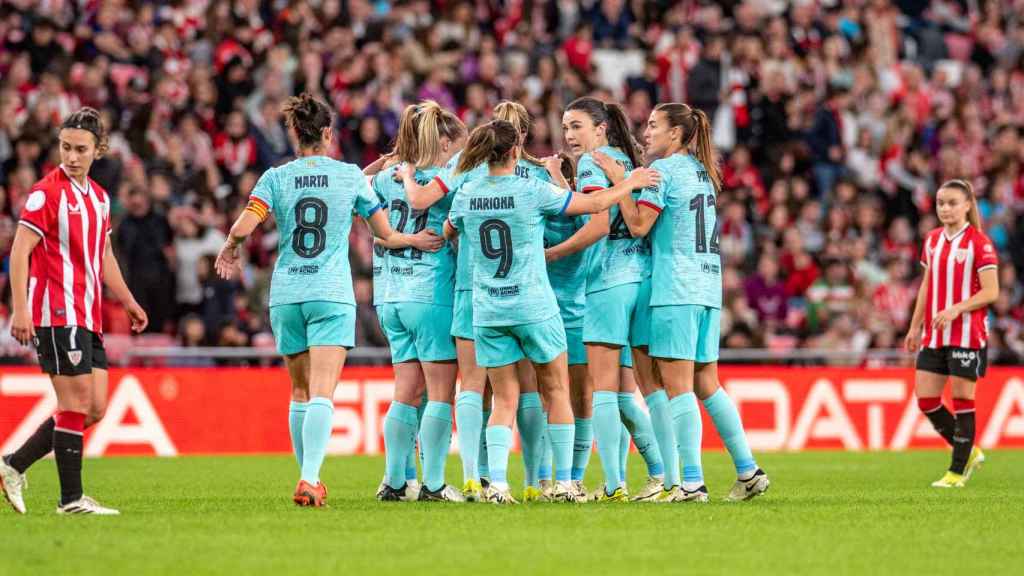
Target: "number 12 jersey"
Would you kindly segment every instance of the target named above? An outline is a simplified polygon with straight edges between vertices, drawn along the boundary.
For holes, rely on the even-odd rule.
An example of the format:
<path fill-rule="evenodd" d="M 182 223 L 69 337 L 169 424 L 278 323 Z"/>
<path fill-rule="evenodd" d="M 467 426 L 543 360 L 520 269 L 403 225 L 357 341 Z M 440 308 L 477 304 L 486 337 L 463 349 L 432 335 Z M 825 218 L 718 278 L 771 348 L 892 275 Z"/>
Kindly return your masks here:
<path fill-rule="evenodd" d="M 254 187 L 250 200 L 263 204 L 265 209 L 274 214 L 279 234 L 277 259 L 272 277 L 269 306 L 316 301 L 324 301 L 355 305 L 349 261 L 349 236 L 354 212 L 366 219 L 382 207 L 357 165 L 340 162 L 324 156 L 311 156 L 297 159 L 265 172 Z"/>

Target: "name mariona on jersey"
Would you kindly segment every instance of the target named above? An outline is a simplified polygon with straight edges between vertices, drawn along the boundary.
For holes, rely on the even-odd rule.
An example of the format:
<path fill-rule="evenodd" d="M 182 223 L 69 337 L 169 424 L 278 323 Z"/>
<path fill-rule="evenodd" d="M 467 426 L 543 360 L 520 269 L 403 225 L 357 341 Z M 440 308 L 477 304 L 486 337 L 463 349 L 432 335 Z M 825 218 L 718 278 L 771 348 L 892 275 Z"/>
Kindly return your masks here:
<path fill-rule="evenodd" d="M 301 176 L 296 176 L 294 180 L 294 186 L 296 189 L 317 188 L 328 188 L 328 175 L 303 175 Z"/>
<path fill-rule="evenodd" d="M 510 196 L 501 196 L 503 197 L 481 198 L 470 198 L 470 210 L 510 210 L 515 208 L 514 197 Z"/>

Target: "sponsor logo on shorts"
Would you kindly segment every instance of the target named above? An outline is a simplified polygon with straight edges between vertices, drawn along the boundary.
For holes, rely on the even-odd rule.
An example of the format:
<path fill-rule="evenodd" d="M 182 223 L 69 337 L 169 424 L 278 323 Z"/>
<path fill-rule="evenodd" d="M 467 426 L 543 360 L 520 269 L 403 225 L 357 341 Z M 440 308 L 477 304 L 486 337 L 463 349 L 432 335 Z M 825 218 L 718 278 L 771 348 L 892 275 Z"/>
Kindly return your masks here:
<path fill-rule="evenodd" d="M 978 359 L 978 353 L 974 351 L 962 350 L 953 350 L 950 356 L 955 360 L 959 360 L 962 367 L 968 367 Z"/>

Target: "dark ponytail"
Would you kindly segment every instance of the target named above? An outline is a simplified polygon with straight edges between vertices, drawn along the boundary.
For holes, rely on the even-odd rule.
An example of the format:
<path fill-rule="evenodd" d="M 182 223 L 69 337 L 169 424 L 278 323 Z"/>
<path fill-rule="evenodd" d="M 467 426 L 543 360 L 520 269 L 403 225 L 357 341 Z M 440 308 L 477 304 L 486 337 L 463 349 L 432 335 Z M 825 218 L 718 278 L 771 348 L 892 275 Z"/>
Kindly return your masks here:
<path fill-rule="evenodd" d="M 332 123 L 332 116 L 330 108 L 323 102 L 315 98 L 309 92 L 305 92 L 300 95 L 289 98 L 285 103 L 282 108 L 288 126 L 294 130 L 301 148 L 314 148 L 321 143 L 324 129 L 329 128 Z"/>
<path fill-rule="evenodd" d="M 714 148 L 711 138 L 711 125 L 706 113 L 682 103 L 664 103 L 655 107 L 654 111 L 665 114 L 670 127 L 682 127 L 680 143 L 689 152 L 695 155 L 707 171 L 716 191 L 720 191 L 722 186 L 722 179 L 717 152 Z"/>
<path fill-rule="evenodd" d="M 587 114 L 596 126 L 606 124 L 606 134 L 609 145 L 620 149 L 628 156 L 634 167 L 642 167 L 642 156 L 639 145 L 634 138 L 629 127 L 629 122 L 624 110 L 619 104 L 607 104 L 593 97 L 583 97 L 575 100 L 567 107 L 566 111 L 578 110 Z"/>
<path fill-rule="evenodd" d="M 102 156 L 108 150 L 108 134 L 102 122 L 100 114 L 97 110 L 91 107 L 84 107 L 69 115 L 61 125 L 60 129 L 77 129 L 84 130 L 91 133 L 94 137 L 97 150 L 97 157 Z"/>
<path fill-rule="evenodd" d="M 511 123 L 501 120 L 495 120 L 475 128 L 471 133 L 466 147 L 461 154 L 459 163 L 456 169 L 456 173 L 469 172 L 481 164 L 496 165 L 506 162 L 509 156 L 518 144 L 520 135 Z"/>

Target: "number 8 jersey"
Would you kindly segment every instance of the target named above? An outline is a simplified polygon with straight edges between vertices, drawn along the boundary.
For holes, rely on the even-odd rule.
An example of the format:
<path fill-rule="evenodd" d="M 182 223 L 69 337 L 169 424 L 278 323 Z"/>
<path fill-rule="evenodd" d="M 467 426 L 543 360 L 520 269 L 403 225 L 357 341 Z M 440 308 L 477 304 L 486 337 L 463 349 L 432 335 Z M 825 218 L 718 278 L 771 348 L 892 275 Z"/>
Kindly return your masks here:
<path fill-rule="evenodd" d="M 451 225 L 460 231 L 460 241 L 471 250 L 473 285 L 473 325 L 480 327 L 512 326 L 543 321 L 559 314 L 559 307 L 547 276 L 543 241 L 546 217 L 563 214 L 571 197 L 570 192 L 536 178 L 522 178 L 516 175 L 488 176 L 465 184 L 456 192 L 449 218 Z"/>
<path fill-rule="evenodd" d="M 672 305 L 701 305 L 720 309 L 722 302 L 722 274 L 718 243 L 715 189 L 705 168 L 698 160 L 689 155 L 675 154 L 652 163 L 650 167 L 662 175 L 660 187 L 644 189 L 637 204 L 648 206 L 660 213 L 650 235 L 652 242 L 652 281 L 651 306 Z"/>
<path fill-rule="evenodd" d="M 281 166 L 267 170 L 259 179 L 250 196 L 250 206 L 259 212 L 274 214 L 279 234 L 277 259 L 272 277 L 269 306 L 316 301 L 326 301 L 355 305 L 349 261 L 349 236 L 354 212 L 366 219 L 382 207 L 357 166 L 322 156 L 301 157 Z"/>

